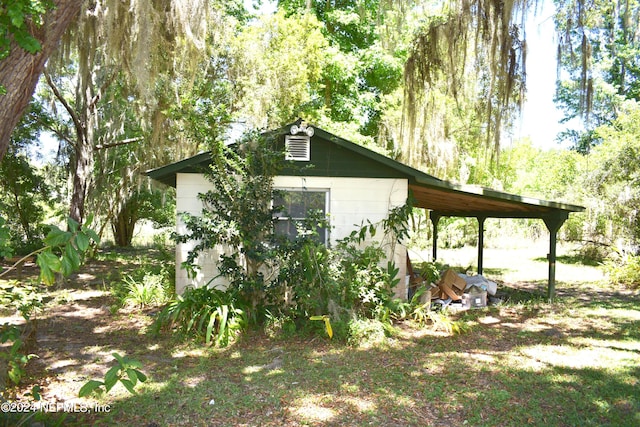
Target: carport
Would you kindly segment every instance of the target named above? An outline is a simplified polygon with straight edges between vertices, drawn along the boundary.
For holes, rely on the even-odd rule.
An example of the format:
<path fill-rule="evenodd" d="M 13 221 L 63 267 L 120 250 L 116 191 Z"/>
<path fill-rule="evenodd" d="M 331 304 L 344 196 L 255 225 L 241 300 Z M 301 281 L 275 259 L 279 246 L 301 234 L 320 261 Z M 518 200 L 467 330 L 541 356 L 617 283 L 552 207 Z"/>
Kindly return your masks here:
<path fill-rule="evenodd" d="M 549 232 L 548 275 L 548 299 L 553 300 L 555 293 L 556 254 L 557 238 L 557 233 L 571 213 L 584 211 L 585 207 L 536 199 L 500 192 L 480 187 L 459 185 L 437 179 L 425 174 L 417 173 L 410 182 L 409 187 L 413 194 L 415 206 L 430 210 L 430 219 L 433 225 L 433 260 L 437 260 L 438 234 L 438 222 L 443 217 L 469 217 L 476 218 L 478 222 L 478 275 L 483 273 L 484 226 L 486 218 L 533 218 L 543 220 Z"/>

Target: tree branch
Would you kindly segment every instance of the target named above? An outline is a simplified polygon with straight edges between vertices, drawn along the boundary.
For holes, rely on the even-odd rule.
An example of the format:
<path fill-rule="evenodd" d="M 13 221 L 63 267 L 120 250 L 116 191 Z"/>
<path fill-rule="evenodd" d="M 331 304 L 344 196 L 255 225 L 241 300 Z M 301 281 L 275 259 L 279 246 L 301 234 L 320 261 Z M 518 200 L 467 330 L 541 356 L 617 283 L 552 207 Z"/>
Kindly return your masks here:
<path fill-rule="evenodd" d="M 52 90 L 55 96 L 58 100 L 64 107 L 67 112 L 70 116 L 73 122 L 75 127 L 78 134 L 78 139 L 83 138 L 83 127 L 82 122 L 75 111 L 62 95 L 58 88 L 52 80 L 49 74 L 45 68 L 44 74 L 47 83 Z M 78 148 L 79 141 L 72 142 L 65 138 L 74 148 Z"/>
<path fill-rule="evenodd" d="M 74 145 L 74 141 L 72 140 L 60 130 L 49 124 L 45 121 L 39 118 L 36 118 L 37 122 L 39 123 L 45 128 L 56 135 L 59 139 L 66 141 L 68 143 L 73 146 Z"/>
<path fill-rule="evenodd" d="M 93 111 L 94 108 L 101 98 L 105 90 L 112 84 L 116 77 L 118 72 L 114 70 L 110 77 L 105 80 L 98 90 L 96 95 L 91 99 L 87 107 L 89 111 Z"/>
<path fill-rule="evenodd" d="M 95 149 L 98 150 L 106 149 L 111 148 L 118 146 L 125 145 L 137 142 L 144 140 L 144 137 L 133 137 L 135 138 L 130 138 L 123 140 L 111 143 L 106 144 L 102 144 L 96 145 Z"/>

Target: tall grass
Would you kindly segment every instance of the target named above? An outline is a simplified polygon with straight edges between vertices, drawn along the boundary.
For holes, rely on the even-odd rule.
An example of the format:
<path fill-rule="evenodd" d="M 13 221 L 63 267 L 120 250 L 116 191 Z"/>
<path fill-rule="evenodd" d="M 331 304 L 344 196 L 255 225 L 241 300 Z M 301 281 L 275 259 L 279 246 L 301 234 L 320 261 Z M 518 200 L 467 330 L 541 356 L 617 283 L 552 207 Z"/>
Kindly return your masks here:
<path fill-rule="evenodd" d="M 188 288 L 182 296 L 178 296 L 165 307 L 156 320 L 156 332 L 162 329 L 173 328 L 185 336 L 195 336 L 204 338 L 206 344 L 214 343 L 218 346 L 222 347 L 226 346 L 234 335 L 246 327 L 246 318 L 245 311 L 238 307 L 234 293 L 203 287 L 201 288 Z"/>

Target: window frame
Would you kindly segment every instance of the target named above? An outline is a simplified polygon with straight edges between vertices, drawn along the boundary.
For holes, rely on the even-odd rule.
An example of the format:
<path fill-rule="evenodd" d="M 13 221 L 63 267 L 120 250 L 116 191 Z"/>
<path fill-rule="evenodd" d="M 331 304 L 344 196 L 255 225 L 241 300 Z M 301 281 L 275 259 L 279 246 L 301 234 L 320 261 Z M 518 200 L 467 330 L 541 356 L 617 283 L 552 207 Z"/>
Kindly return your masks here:
<path fill-rule="evenodd" d="M 330 189 L 322 187 L 315 188 L 299 187 L 273 187 L 274 197 L 272 197 L 272 208 L 275 208 L 275 192 L 279 192 L 290 193 L 294 192 L 299 193 L 324 193 L 324 213 L 325 217 L 329 217 L 330 211 Z M 285 212 L 274 212 L 273 217 L 274 221 L 280 221 L 295 222 L 304 220 L 306 217 L 301 217 L 287 216 L 290 212 L 286 212 L 287 215 L 281 215 Z M 330 239 L 330 228 L 328 225 L 325 229 L 324 239 L 321 239 L 321 243 L 328 247 Z M 288 233 L 284 234 L 280 233 L 276 230 L 273 231 L 277 234 L 285 235 L 289 238 L 292 236 Z M 276 227 L 276 223 L 274 223 L 274 227 Z"/>

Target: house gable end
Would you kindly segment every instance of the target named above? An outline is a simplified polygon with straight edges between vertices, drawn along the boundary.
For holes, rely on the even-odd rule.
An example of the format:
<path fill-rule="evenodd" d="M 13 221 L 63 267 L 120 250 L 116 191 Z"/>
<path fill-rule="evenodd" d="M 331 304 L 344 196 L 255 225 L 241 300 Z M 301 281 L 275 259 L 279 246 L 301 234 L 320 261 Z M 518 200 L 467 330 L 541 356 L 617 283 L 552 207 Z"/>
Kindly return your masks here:
<path fill-rule="evenodd" d="M 337 144 L 318 135 L 311 137 L 309 162 L 288 161 L 280 174 L 292 176 L 315 176 L 338 177 L 385 178 L 409 178 L 396 169 Z M 277 149 L 284 148 L 284 136 L 277 143 Z"/>

